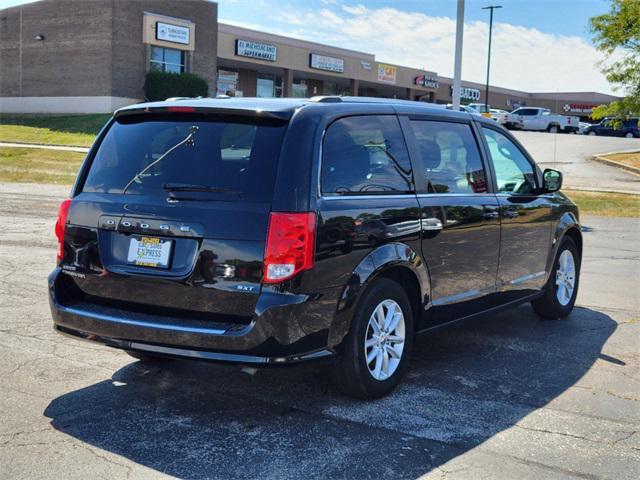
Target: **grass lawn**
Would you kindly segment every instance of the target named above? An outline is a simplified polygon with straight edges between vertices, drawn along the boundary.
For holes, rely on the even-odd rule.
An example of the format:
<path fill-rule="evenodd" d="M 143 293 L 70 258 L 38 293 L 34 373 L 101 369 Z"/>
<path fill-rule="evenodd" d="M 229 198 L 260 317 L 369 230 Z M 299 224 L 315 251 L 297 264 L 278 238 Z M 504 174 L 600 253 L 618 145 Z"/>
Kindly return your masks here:
<path fill-rule="evenodd" d="M 577 191 L 563 190 L 563 192 L 577 204 L 580 209 L 580 214 L 602 216 L 633 217 L 640 217 L 640 195 Z"/>
<path fill-rule="evenodd" d="M 84 153 L 28 148 L 1 148 L 0 153 L 0 182 L 18 182 L 71 185 L 81 164 L 85 157 Z"/>
<path fill-rule="evenodd" d="M 85 153 L 29 148 L 1 148 L 0 153 L 0 182 L 17 182 L 71 185 L 81 164 L 85 157 Z M 563 191 L 578 205 L 582 214 L 604 216 L 633 217 L 640 217 L 640 195 L 576 191 L 567 190 Z"/>
<path fill-rule="evenodd" d="M 90 146 L 98 132 L 111 116 L 110 114 L 64 115 L 19 115 L 3 114 L 0 118 L 0 142 L 15 142 L 43 144 L 83 146 Z"/>
<path fill-rule="evenodd" d="M 621 153 L 604 156 L 601 158 L 603 158 L 618 162 L 622 164 L 637 168 L 640 168 L 640 151 L 636 152 L 626 153 Z"/>

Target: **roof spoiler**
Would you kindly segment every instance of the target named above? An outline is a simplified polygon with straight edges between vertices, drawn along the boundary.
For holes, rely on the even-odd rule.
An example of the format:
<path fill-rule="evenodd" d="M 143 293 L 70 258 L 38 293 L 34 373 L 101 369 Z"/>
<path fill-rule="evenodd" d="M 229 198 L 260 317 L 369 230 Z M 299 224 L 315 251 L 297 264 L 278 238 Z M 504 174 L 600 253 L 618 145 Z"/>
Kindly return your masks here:
<path fill-rule="evenodd" d="M 293 113 L 286 111 L 270 111 L 235 108 L 224 106 L 217 107 L 185 105 L 178 101 L 176 105 L 172 105 L 146 106 L 137 108 L 127 107 L 118 110 L 114 112 L 114 118 L 137 115 L 154 114 L 184 114 L 221 115 L 249 117 L 253 117 L 273 120 L 288 121 L 291 117 Z"/>

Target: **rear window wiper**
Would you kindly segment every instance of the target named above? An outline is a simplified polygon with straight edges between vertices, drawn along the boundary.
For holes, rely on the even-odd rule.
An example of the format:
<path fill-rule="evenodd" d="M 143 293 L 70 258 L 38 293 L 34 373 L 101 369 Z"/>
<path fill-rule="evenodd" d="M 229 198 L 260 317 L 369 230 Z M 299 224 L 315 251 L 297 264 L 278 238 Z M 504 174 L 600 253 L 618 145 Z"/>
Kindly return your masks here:
<path fill-rule="evenodd" d="M 143 174 L 155 165 L 162 161 L 166 157 L 173 151 L 179 147 L 184 144 L 192 148 L 195 144 L 195 135 L 199 127 L 194 125 L 190 127 L 190 133 L 182 140 L 167 150 L 157 159 L 145 167 L 133 176 L 129 182 L 125 186 L 122 192 L 124 194 L 134 182 L 140 178 Z"/>
<path fill-rule="evenodd" d="M 171 183 L 163 183 L 163 189 L 172 192 L 208 192 L 221 193 L 236 194 L 240 194 L 241 192 L 226 188 L 211 187 L 211 186 L 193 184 Z"/>

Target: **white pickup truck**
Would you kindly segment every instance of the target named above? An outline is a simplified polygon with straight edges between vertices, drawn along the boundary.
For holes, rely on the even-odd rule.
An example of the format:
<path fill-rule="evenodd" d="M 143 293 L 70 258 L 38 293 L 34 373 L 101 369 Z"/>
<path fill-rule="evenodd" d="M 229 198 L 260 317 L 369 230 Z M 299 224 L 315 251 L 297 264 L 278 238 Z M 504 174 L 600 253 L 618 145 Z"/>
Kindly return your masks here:
<path fill-rule="evenodd" d="M 551 113 L 549 109 L 533 107 L 521 107 L 510 113 L 516 115 L 522 120 L 523 128 L 525 130 L 547 131 L 553 133 L 563 132 L 570 133 L 576 133 L 579 129 L 579 118 L 574 116 L 565 116 Z"/>

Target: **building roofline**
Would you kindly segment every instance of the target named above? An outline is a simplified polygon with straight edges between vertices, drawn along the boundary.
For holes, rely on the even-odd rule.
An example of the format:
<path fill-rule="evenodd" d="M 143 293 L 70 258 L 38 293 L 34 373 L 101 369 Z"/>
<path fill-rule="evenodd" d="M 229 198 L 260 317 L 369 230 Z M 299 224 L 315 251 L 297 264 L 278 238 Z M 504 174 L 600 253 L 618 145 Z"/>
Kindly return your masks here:
<path fill-rule="evenodd" d="M 225 23 L 218 21 L 218 33 L 243 34 L 259 39 L 269 40 L 280 43 L 292 46 L 303 46 L 311 50 L 318 50 L 320 54 L 324 52 L 365 59 L 371 61 L 376 61 L 374 54 L 338 47 L 328 45 L 297 38 L 255 30 L 248 28 Z"/>
<path fill-rule="evenodd" d="M 617 98 L 622 98 L 622 97 L 615 95 L 605 93 L 601 92 L 591 91 L 560 91 L 554 92 L 544 91 L 542 92 L 530 92 L 530 94 L 535 95 L 562 95 L 571 94 L 600 95 L 612 97 Z"/>

